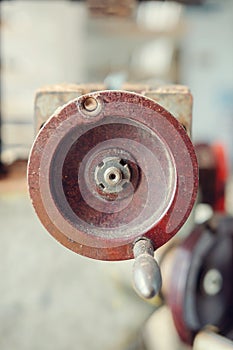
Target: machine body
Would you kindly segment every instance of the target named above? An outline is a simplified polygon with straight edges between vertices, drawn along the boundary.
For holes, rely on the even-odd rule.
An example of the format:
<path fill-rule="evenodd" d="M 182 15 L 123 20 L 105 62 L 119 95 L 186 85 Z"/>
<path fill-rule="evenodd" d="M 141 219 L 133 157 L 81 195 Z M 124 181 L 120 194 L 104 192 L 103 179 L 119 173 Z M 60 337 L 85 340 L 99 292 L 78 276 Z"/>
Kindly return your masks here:
<path fill-rule="evenodd" d="M 135 242 L 142 238 L 149 239 L 155 249 L 167 242 L 182 226 L 188 217 L 195 201 L 198 183 L 198 168 L 194 149 L 188 134 L 190 130 L 187 126 L 180 123 L 170 112 L 150 98 L 137 93 L 122 90 L 114 91 L 105 90 L 88 93 L 74 99 L 58 109 L 42 126 L 35 140 L 30 157 L 28 171 L 29 190 L 33 205 L 41 221 L 46 228 L 58 241 L 75 252 L 95 259 L 108 260 L 126 260 L 134 257 L 133 249 Z"/>

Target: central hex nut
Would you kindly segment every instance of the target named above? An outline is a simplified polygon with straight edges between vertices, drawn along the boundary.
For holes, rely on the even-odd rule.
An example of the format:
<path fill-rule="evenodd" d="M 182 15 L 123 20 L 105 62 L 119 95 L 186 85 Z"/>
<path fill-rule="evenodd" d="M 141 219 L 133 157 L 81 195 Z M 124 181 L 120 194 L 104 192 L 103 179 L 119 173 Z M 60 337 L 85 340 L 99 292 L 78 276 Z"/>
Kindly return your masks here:
<path fill-rule="evenodd" d="M 114 186 L 120 183 L 122 179 L 122 173 L 120 169 L 116 167 L 111 167 L 107 169 L 106 170 L 104 174 L 104 179 L 106 183 L 108 183 L 109 186 Z"/>
<path fill-rule="evenodd" d="M 95 179 L 96 183 L 104 193 L 117 193 L 122 191 L 130 181 L 131 176 L 129 167 L 125 160 L 118 157 L 107 157 L 96 167 L 95 172 Z"/>

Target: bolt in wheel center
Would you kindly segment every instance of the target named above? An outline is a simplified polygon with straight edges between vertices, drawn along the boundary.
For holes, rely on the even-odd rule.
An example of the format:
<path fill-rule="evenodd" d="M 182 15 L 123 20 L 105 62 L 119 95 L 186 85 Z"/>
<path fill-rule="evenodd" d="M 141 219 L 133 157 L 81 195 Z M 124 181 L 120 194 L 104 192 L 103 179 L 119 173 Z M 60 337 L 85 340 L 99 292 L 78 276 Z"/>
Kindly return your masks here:
<path fill-rule="evenodd" d="M 130 181 L 131 176 L 129 167 L 127 163 L 122 159 L 118 157 L 107 157 L 96 167 L 95 172 L 95 179 L 96 183 L 104 193 L 114 193 L 121 192 L 127 185 Z"/>
<path fill-rule="evenodd" d="M 106 183 L 110 186 L 114 186 L 120 183 L 122 179 L 122 174 L 121 170 L 116 167 L 111 167 L 107 169 L 106 170 L 104 174 L 104 179 Z"/>

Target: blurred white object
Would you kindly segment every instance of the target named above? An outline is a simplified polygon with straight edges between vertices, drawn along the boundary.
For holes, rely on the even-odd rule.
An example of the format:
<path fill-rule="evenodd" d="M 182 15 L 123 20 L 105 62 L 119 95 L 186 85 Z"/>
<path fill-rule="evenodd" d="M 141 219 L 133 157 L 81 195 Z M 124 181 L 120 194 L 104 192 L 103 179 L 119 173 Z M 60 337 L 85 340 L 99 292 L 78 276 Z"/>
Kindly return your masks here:
<path fill-rule="evenodd" d="M 143 46 L 140 49 L 136 50 L 132 58 L 132 68 L 140 73 L 149 77 L 162 77 L 167 75 L 171 67 L 175 47 L 175 43 L 171 39 L 167 38 L 158 38 L 160 39 L 154 40 Z"/>
<path fill-rule="evenodd" d="M 77 80 L 84 81 L 85 69 L 85 61 L 82 56 L 84 43 L 86 12 L 85 5 L 75 2 L 55 0 L 51 1 L 24 1 L 20 0 L 12 2 L 5 1 L 1 2 L 1 14 L 2 18 L 1 29 L 1 89 L 2 99 L 1 108 L 3 125 L 2 130 L 3 152 L 15 149 L 16 155 L 24 159 L 25 151 L 21 155 L 20 150 L 27 148 L 29 152 L 34 133 L 33 126 L 33 113 L 35 90 L 44 85 Z"/>
<path fill-rule="evenodd" d="M 193 349 L 196 350 L 205 350 L 209 349 L 214 350 L 233 350 L 233 342 L 232 342 L 228 339 L 224 337 L 207 330 L 201 331 L 203 332 L 198 333 L 194 340 L 194 344 Z"/>
<path fill-rule="evenodd" d="M 147 350 L 188 350 L 186 346 L 182 344 L 179 338 L 174 325 L 172 317 L 171 312 L 168 307 L 164 305 L 155 312 L 153 314 L 147 322 L 146 322 L 143 334 L 143 336 Z"/>
<path fill-rule="evenodd" d="M 195 218 L 194 220 L 196 224 L 201 224 L 208 220 L 212 217 L 213 213 L 213 210 L 210 205 L 202 203 L 200 203 L 196 205 L 195 212 Z"/>
<path fill-rule="evenodd" d="M 137 22 L 139 26 L 143 27 L 148 30 L 154 31 L 161 32 L 173 31 L 178 25 L 182 14 L 183 6 L 180 4 L 173 2 L 166 2 L 150 1 L 146 2 L 140 3 L 138 8 L 137 15 Z"/>

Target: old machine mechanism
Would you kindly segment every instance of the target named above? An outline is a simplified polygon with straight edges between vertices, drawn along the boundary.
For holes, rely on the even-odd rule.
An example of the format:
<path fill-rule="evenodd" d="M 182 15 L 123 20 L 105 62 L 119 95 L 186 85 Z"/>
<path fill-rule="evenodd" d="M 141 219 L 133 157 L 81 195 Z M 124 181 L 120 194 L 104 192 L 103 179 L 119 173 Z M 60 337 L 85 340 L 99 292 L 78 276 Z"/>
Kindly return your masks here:
<path fill-rule="evenodd" d="M 188 89 L 182 86 L 164 86 L 154 89 L 144 86 L 126 84 L 119 90 L 108 90 L 104 85 L 62 85 L 46 87 L 37 92 L 35 103 L 35 121 L 37 134 L 31 152 L 28 167 L 28 181 L 31 200 L 39 219 L 50 234 L 63 245 L 75 252 L 93 259 L 110 261 L 135 259 L 133 266 L 133 280 L 135 289 L 142 298 L 150 299 L 160 292 L 160 299 L 170 307 L 177 332 L 182 341 L 193 346 L 195 350 L 205 349 L 209 345 L 215 349 L 232 349 L 232 343 L 227 338 L 232 339 L 232 284 L 228 277 L 232 275 L 233 242 L 232 219 L 224 213 L 225 176 L 219 192 L 219 176 L 214 176 L 215 201 L 209 200 L 209 183 L 203 180 L 207 173 L 203 153 L 203 147 L 196 148 L 202 175 L 200 198 L 212 205 L 214 213 L 211 219 L 195 227 L 188 236 L 179 238 L 165 249 L 159 267 L 153 253 L 172 238 L 185 223 L 194 205 L 198 187 L 198 169 L 197 160 L 191 139 L 192 97 Z M 218 165 L 212 167 L 211 173 L 220 174 Z M 203 330 L 207 325 L 211 325 L 211 329 Z M 214 164 L 220 164 L 219 156 Z M 215 211 L 221 211 L 221 216 Z M 161 267 L 163 283 L 162 288 Z M 213 330 L 221 335 L 216 335 Z"/>
<path fill-rule="evenodd" d="M 161 287 L 160 271 L 153 257 L 154 251 L 173 237 L 186 221 L 194 204 L 198 185 L 198 168 L 194 148 L 190 139 L 192 98 L 187 88 L 178 86 L 164 87 L 153 90 L 148 88 L 132 87 L 129 91 L 129 86 L 120 90 L 104 90 L 91 86 L 88 91 L 86 86 L 60 86 L 47 88 L 37 93 L 36 101 L 36 118 L 38 133 L 31 151 L 28 169 L 29 190 L 33 205 L 40 220 L 50 234 L 66 247 L 81 255 L 100 260 L 123 260 L 135 258 L 134 273 L 134 283 L 139 294 L 147 298 L 154 296 Z M 58 105 L 62 101 L 64 105 L 48 115 L 54 103 Z M 161 105 L 173 106 L 177 117 Z"/>
<path fill-rule="evenodd" d="M 230 277 L 233 272 L 233 220 L 231 216 L 215 214 L 211 219 L 202 224 L 196 226 L 190 235 L 168 253 L 170 261 L 170 274 L 167 278 L 164 291 L 166 301 L 171 309 L 176 329 L 181 339 L 186 343 L 193 344 L 196 335 L 207 326 L 212 330 L 229 339 L 233 340 L 233 336 L 232 332 L 233 328 L 233 305 L 232 301 L 233 285 Z M 220 344 L 216 349 L 225 349 L 224 343 Z M 165 255 L 164 262 L 164 269 L 167 262 Z M 200 340 L 202 344 L 206 338 Z M 232 349 L 232 342 L 229 348 Z"/>

